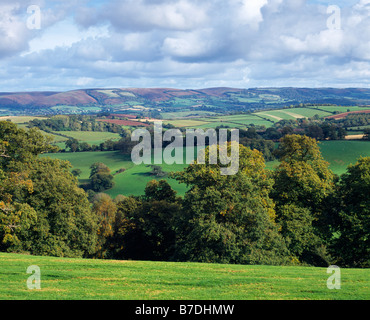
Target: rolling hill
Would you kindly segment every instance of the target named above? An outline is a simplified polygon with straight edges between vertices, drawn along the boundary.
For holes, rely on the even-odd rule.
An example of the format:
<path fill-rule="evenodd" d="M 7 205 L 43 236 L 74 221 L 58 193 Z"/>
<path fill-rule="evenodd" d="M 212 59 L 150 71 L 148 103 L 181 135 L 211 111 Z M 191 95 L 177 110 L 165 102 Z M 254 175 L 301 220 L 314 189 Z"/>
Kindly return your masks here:
<path fill-rule="evenodd" d="M 252 111 L 275 108 L 303 103 L 318 104 L 336 104 L 345 106 L 370 105 L 370 89 L 353 88 L 345 89 L 323 88 L 256 88 L 244 89 L 223 87 L 225 88 L 188 89 L 184 90 L 169 88 L 136 88 L 82 89 L 63 92 L 6 92 L 0 93 L 0 115 L 40 115 L 62 113 L 81 113 L 105 111 L 156 110 L 168 112 L 191 110 L 224 113 L 246 111 Z"/>

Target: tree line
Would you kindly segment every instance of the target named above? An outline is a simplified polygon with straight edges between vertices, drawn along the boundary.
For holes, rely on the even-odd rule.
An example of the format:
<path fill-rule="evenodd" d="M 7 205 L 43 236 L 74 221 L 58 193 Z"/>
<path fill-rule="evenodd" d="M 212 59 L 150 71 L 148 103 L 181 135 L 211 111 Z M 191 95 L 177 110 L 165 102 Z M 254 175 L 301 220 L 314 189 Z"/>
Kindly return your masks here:
<path fill-rule="evenodd" d="M 182 171 L 170 174 L 172 178 L 188 186 L 188 190 L 183 197 L 178 196 L 166 180 L 154 180 L 148 183 L 142 196 L 118 196 L 114 199 L 103 193 L 98 193 L 89 199 L 87 192 L 80 188 L 68 162 L 37 156 L 42 153 L 54 151 L 51 141 L 35 128 L 26 131 L 9 122 L 0 122 L 0 250 L 6 252 L 25 252 L 36 255 L 175 261 L 187 261 L 250 264 L 290 265 L 307 264 L 317 266 L 326 266 L 333 263 L 343 267 L 369 267 L 370 195 L 370 158 L 361 158 L 341 176 L 334 175 L 321 155 L 315 139 L 302 135 L 288 134 L 282 138 L 276 155 L 280 162 L 275 171 L 266 170 L 264 157 L 260 151 L 240 145 L 239 172 L 227 177 L 220 174 L 221 164 L 199 164 L 195 162 Z M 102 166 L 97 165 L 92 168 L 92 175 L 110 173 Z"/>
<path fill-rule="evenodd" d="M 124 129 L 119 125 L 102 121 L 98 121 L 97 115 L 56 115 L 46 119 L 34 119 L 28 122 L 28 126 L 32 128 L 36 127 L 46 132 L 59 131 L 90 131 L 103 132 L 122 133 Z"/>

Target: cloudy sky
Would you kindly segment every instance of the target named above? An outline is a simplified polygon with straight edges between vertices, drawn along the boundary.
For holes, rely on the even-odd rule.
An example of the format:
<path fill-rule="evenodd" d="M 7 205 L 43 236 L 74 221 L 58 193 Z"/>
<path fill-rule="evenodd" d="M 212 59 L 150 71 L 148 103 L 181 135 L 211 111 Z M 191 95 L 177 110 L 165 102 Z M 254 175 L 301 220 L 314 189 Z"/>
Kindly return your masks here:
<path fill-rule="evenodd" d="M 370 0 L 149 0 L 0 0 L 0 91 L 68 90 L 80 88 L 113 87 L 144 87 L 201 88 L 224 86 L 243 88 L 292 86 L 297 87 L 370 87 Z"/>

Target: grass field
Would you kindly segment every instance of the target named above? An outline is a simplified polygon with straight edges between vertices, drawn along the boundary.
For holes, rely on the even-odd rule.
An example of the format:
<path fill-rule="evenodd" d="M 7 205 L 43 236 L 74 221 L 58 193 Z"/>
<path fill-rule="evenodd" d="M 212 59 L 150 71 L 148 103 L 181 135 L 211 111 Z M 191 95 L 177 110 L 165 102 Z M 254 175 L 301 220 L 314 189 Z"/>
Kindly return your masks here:
<path fill-rule="evenodd" d="M 120 140 L 120 135 L 118 133 L 104 132 L 81 131 L 55 131 L 56 134 L 62 134 L 80 141 L 86 142 L 91 145 L 95 144 L 98 145 L 103 142 L 110 139 L 116 140 Z M 68 139 L 63 137 L 59 136 L 58 140 L 61 141 L 62 138 L 64 138 L 64 141 Z"/>
<path fill-rule="evenodd" d="M 152 168 L 146 164 L 136 165 L 132 163 L 130 155 L 124 155 L 117 151 L 105 151 L 103 152 L 86 152 L 68 153 L 46 154 L 41 156 L 69 161 L 73 167 L 81 170 L 82 172 L 79 178 L 81 183 L 87 182 L 90 174 L 90 166 L 95 162 L 101 162 L 105 164 L 111 169 L 111 173 L 113 174 L 121 168 L 126 168 L 125 172 L 114 175 L 115 186 L 111 189 L 104 192 L 114 197 L 120 194 L 127 195 L 143 195 L 146 184 L 151 180 L 156 179 L 166 179 L 172 187 L 179 195 L 183 195 L 188 188 L 183 184 L 180 184 L 176 181 L 167 177 L 156 177 L 150 174 Z M 163 163 L 161 166 L 163 171 L 167 172 L 176 171 L 182 171 L 186 166 L 186 164 L 178 164 L 170 165 Z"/>
<path fill-rule="evenodd" d="M 257 126 L 262 126 L 269 127 L 273 125 L 273 122 L 266 120 L 252 114 L 239 114 L 241 115 L 223 116 L 218 116 L 197 118 L 181 119 L 166 121 L 164 123 L 169 123 L 177 127 L 200 129 L 204 129 L 215 128 L 219 126 L 226 126 L 232 128 L 246 128 L 250 125 L 253 124 Z"/>
<path fill-rule="evenodd" d="M 202 115 L 213 115 L 217 116 L 217 113 L 208 111 L 194 110 L 190 110 L 192 111 L 187 111 L 169 112 L 162 112 L 161 115 L 163 119 L 170 120 L 178 118 L 190 117 L 193 115 L 201 116 Z"/>
<path fill-rule="evenodd" d="M 165 262 L 123 261 L 78 259 L 47 257 L 41 257 L 4 253 L 0 253 L 0 282 L 0 300 L 113 300 L 117 299 L 126 300 L 366 300 L 370 298 L 370 269 L 341 269 L 341 288 L 333 290 L 327 288 L 328 273 L 326 268 L 283 266 L 258 266 Z M 26 273 L 27 268 L 32 265 L 39 266 L 41 273 L 41 290 L 31 290 L 27 288 L 27 280 L 30 275 Z"/>
<path fill-rule="evenodd" d="M 313 109 L 317 109 L 315 108 L 329 112 L 341 112 L 339 113 L 350 111 L 360 111 L 365 110 L 370 108 L 368 107 L 350 106 L 318 106 L 316 107 L 314 106 L 309 108 Z"/>
<path fill-rule="evenodd" d="M 101 111 L 101 107 L 83 106 L 82 107 L 63 105 L 58 105 L 50 108 L 54 111 L 57 111 L 65 113 L 65 114 L 72 113 L 92 112 L 97 112 Z"/>
<path fill-rule="evenodd" d="M 255 113 L 258 115 L 269 118 L 274 121 L 276 122 L 282 120 L 293 120 L 301 118 L 307 118 L 312 117 L 317 114 L 319 117 L 323 117 L 332 115 L 331 113 L 319 110 L 314 110 L 306 108 L 292 108 L 290 109 L 272 110 Z"/>
<path fill-rule="evenodd" d="M 62 153 L 42 155 L 71 162 L 73 167 L 81 169 L 82 173 L 80 177 L 81 183 L 87 182 L 89 177 L 91 164 L 95 162 L 102 162 L 108 166 L 113 174 L 121 168 L 126 168 L 125 172 L 114 175 L 115 187 L 105 192 L 114 197 L 120 194 L 127 195 L 143 195 L 146 184 L 151 180 L 156 179 L 163 179 L 150 175 L 151 167 L 145 164 L 138 165 L 134 165 L 131 161 L 130 155 L 123 155 L 116 151 L 106 151 L 104 152 L 89 152 L 67 153 Z M 355 164 L 360 157 L 370 156 L 370 141 L 326 141 L 319 143 L 320 149 L 325 160 L 330 163 L 330 168 L 335 174 L 342 175 L 350 164 Z M 176 180 L 165 178 L 179 195 L 184 195 L 187 189 L 186 185 L 180 184 Z M 179 164 L 169 165 L 164 163 L 161 166 L 165 172 L 178 171 L 182 171 L 186 166 L 186 164 Z M 276 161 L 266 162 L 267 169 L 272 169 L 280 163 Z"/>
<path fill-rule="evenodd" d="M 205 117 L 205 116 L 196 118 L 179 119 L 166 121 L 178 127 L 195 128 L 199 128 L 203 129 L 212 128 L 223 125 L 233 128 L 245 128 L 250 125 L 270 127 L 276 122 L 283 120 L 294 120 L 304 118 L 310 118 L 317 115 L 321 118 L 332 116 L 334 112 L 342 112 L 364 110 L 368 108 L 354 107 L 332 106 L 321 106 L 317 107 L 300 107 L 281 109 L 277 109 L 261 111 L 249 114 L 225 115 L 226 116 L 217 115 Z M 173 118 L 177 114 L 185 116 L 190 114 L 184 112 L 180 113 L 175 112 L 168 115 Z"/>
<path fill-rule="evenodd" d="M 31 116 L 2 116 L 4 117 L 0 117 L 0 121 L 11 120 L 11 122 L 18 124 L 22 124 L 27 123 L 32 120 L 37 119 L 41 120 L 46 119 L 45 117 Z"/>
<path fill-rule="evenodd" d="M 346 170 L 347 166 L 351 164 L 355 164 L 357 160 L 361 157 L 370 157 L 370 141 L 324 141 L 319 144 L 324 159 L 330 163 L 330 168 L 334 173 L 339 174 L 343 174 Z"/>
<path fill-rule="evenodd" d="M 196 127 L 207 124 L 209 123 L 206 121 L 197 120 L 193 119 L 180 119 L 178 120 L 164 121 L 164 123 L 168 123 L 173 125 L 176 127 Z"/>
<path fill-rule="evenodd" d="M 340 175 L 346 172 L 347 168 L 350 164 L 355 164 L 360 157 L 370 157 L 370 141 L 354 141 L 356 140 L 348 141 L 349 140 L 343 141 L 323 141 L 319 143 L 320 150 L 325 160 L 329 162 L 330 166 L 329 167 L 335 174 Z M 274 169 L 279 163 L 276 159 L 275 161 L 266 162 L 266 167 L 269 169 Z"/>

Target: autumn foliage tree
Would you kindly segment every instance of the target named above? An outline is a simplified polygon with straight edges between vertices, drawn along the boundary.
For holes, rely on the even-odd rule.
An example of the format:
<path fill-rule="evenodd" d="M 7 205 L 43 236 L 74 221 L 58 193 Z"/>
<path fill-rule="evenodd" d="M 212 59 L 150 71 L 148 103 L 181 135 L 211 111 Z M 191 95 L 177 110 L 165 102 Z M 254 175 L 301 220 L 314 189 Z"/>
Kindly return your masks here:
<path fill-rule="evenodd" d="M 78 187 L 77 179 L 70 173 L 71 165 L 64 161 L 38 157 L 38 155 L 56 149 L 50 144 L 50 140 L 37 129 L 24 130 L 9 122 L 0 122 L 0 142 L 4 156 L 0 157 L 0 194 L 1 218 L 0 234 L 3 245 L 2 250 L 26 252 L 41 255 L 68 256 L 89 256 L 95 252 L 96 245 L 97 219 L 92 213 L 85 191 Z"/>
<path fill-rule="evenodd" d="M 114 232 L 114 226 L 116 218 L 117 207 L 116 204 L 108 194 L 100 193 L 95 195 L 93 200 L 92 209 L 93 213 L 97 216 L 98 222 L 98 241 L 96 251 L 96 256 L 100 258 L 104 258 L 108 255 L 110 250 L 109 245 L 109 239 L 113 236 Z"/>
<path fill-rule="evenodd" d="M 289 249 L 302 261 L 313 263 L 325 264 L 325 259 L 322 255 L 321 248 L 325 241 L 319 241 L 319 238 L 323 240 L 328 236 L 327 219 L 325 207 L 327 202 L 334 194 L 334 175 L 329 168 L 329 164 L 323 159 L 319 148 L 315 139 L 306 136 L 296 135 L 287 135 L 281 139 L 279 147 L 276 153 L 280 160 L 280 164 L 276 169 L 274 173 L 274 186 L 271 190 L 271 195 L 276 204 L 277 220 L 283 227 L 282 229 L 284 237 L 289 238 L 290 244 Z M 297 248 L 297 240 L 301 239 L 299 246 Z"/>
<path fill-rule="evenodd" d="M 279 233 L 275 219 L 274 205 L 269 195 L 272 185 L 272 181 L 265 167 L 264 158 L 260 152 L 239 145 L 239 171 L 234 175 L 220 175 L 221 164 L 209 164 L 209 148 L 206 149 L 206 164 L 200 164 L 196 161 L 183 171 L 174 175 L 177 180 L 188 185 L 189 189 L 185 194 L 182 213 L 178 228 L 179 232 L 176 255 L 177 260 L 185 260 L 207 262 L 251 264 L 285 264 L 288 260 L 288 254 L 284 241 Z"/>

